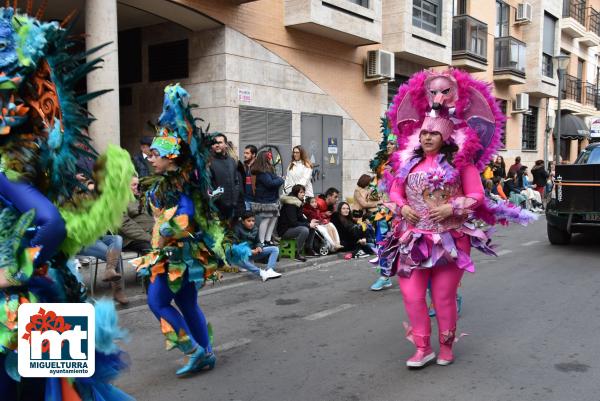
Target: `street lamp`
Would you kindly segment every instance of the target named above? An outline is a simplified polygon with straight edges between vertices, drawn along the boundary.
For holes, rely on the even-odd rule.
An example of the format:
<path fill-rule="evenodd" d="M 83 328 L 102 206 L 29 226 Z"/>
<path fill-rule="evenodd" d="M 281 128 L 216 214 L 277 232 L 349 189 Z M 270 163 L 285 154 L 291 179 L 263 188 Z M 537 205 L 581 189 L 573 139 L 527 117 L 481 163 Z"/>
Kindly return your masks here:
<path fill-rule="evenodd" d="M 560 159 L 560 155 L 561 115 L 561 108 L 562 86 L 561 84 L 565 73 L 568 67 L 570 59 L 569 55 L 560 54 L 554 57 L 557 66 L 558 86 L 557 118 L 556 127 L 555 125 L 556 131 L 555 156 L 555 166 L 559 164 Z"/>

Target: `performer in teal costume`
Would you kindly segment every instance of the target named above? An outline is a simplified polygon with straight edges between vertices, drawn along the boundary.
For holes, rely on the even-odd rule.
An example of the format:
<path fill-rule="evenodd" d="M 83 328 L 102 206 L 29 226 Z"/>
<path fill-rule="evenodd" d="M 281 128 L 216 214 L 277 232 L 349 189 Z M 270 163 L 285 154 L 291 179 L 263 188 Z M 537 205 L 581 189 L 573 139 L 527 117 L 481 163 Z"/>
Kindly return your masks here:
<path fill-rule="evenodd" d="M 163 111 L 158 121 L 158 135 L 153 141 L 149 160 L 153 164 L 155 175 L 143 180 L 142 185 L 146 190 L 146 201 L 156 220 L 152 235 L 152 250 L 147 254 L 133 261 L 140 274 L 149 278 L 148 305 L 160 322 L 161 330 L 165 336 L 167 349 L 177 348 L 189 357 L 188 362 L 175 373 L 179 376 L 195 373 L 207 367 L 212 370 L 216 361 L 210 338 L 209 327 L 203 314 L 197 303 L 197 289 L 203 286 L 207 280 L 215 279 L 216 269 L 220 262 L 228 259 L 231 264 L 247 259 L 251 253 L 248 244 L 234 245 L 226 238 L 224 226 L 219 220 L 213 200 L 221 191 L 211 189 L 210 171 L 207 165 L 212 138 L 196 126 L 191 110 L 188 93 L 177 84 L 165 87 Z M 170 304 L 174 300 L 179 310 Z"/>

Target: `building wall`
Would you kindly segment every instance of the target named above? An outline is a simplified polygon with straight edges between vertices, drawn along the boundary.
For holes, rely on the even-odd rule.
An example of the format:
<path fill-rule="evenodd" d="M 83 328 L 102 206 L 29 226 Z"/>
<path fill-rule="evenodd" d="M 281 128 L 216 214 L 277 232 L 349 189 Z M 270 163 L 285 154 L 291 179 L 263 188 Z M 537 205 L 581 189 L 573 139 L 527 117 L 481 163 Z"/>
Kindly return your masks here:
<path fill-rule="evenodd" d="M 205 120 L 205 124 L 210 123 L 211 130 L 223 132 L 237 145 L 239 141 L 239 107 L 243 105 L 292 111 L 292 145 L 300 144 L 300 113 L 313 113 L 343 116 L 344 153 L 343 194 L 351 194 L 359 176 L 368 170 L 368 162 L 378 149 L 378 142 L 371 140 L 360 126 L 339 104 L 336 99 L 283 59 L 260 44 L 237 31 L 226 26 L 208 31 L 192 32 L 178 28 L 172 24 L 163 24 L 144 28 L 142 32 L 143 62 L 143 83 L 132 85 L 133 105 L 122 108 L 122 128 L 124 145 L 131 150 L 135 148 L 139 137 L 147 130 L 146 121 L 155 121 L 162 107 L 162 90 L 168 82 L 148 83 L 147 58 L 148 45 L 187 38 L 189 42 L 189 77 L 180 81 L 190 93 L 192 102 L 198 105 L 195 115 Z M 240 100 L 238 89 L 250 91 L 252 101 L 246 102 Z M 280 150 L 291 153 L 291 149 Z M 378 120 L 379 112 L 373 118 Z"/>
<path fill-rule="evenodd" d="M 378 47 L 368 46 L 358 47 L 346 44 L 317 35 L 285 27 L 285 2 L 281 0 L 260 0 L 240 5 L 231 4 L 225 1 L 203 0 L 173 0 L 174 2 L 196 10 L 216 20 L 258 42 L 302 73 L 326 93 L 333 97 L 338 104 L 347 112 L 364 132 L 374 140 L 378 140 L 379 124 L 378 118 L 380 110 L 379 99 L 382 86 L 363 83 L 363 64 L 367 50 Z"/>

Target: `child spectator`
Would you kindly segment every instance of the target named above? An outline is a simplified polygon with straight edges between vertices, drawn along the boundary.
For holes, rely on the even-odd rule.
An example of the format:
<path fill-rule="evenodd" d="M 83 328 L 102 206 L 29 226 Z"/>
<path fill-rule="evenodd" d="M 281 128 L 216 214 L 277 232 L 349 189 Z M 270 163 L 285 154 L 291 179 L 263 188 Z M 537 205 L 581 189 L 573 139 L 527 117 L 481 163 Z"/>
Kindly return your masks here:
<path fill-rule="evenodd" d="M 339 235 L 335 226 L 330 221 L 328 217 L 323 214 L 320 210 L 317 203 L 317 199 L 313 197 L 307 198 L 303 208 L 304 215 L 310 220 L 315 220 L 319 221 L 319 225 L 316 228 L 319 232 L 327 241 L 331 250 L 337 251 L 343 247 L 340 242 Z"/>
<path fill-rule="evenodd" d="M 263 282 L 271 278 L 277 278 L 282 275 L 274 270 L 279 254 L 279 248 L 275 246 L 267 246 L 261 247 L 258 235 L 258 229 L 256 226 L 255 215 L 252 211 L 247 211 L 242 214 L 241 219 L 234 228 L 234 234 L 238 243 L 247 242 L 252 250 L 252 254 L 247 262 L 240 262 L 239 266 L 262 278 Z M 267 269 L 259 269 L 253 262 L 259 260 L 268 258 Z"/>

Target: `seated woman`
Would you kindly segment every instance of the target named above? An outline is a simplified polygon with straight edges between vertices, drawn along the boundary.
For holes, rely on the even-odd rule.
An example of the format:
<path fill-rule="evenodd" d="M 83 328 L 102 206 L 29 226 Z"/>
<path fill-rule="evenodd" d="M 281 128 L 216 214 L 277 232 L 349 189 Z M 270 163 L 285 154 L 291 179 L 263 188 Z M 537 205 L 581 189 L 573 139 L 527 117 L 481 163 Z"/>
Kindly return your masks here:
<path fill-rule="evenodd" d="M 375 253 L 367 243 L 366 233 L 360 225 L 356 224 L 351 214 L 350 205 L 346 202 L 341 202 L 338 206 L 338 211 L 335 212 L 332 217 L 332 222 L 338 231 L 343 249 L 348 252 L 352 252 L 353 257 L 363 257 Z"/>
<path fill-rule="evenodd" d="M 528 202 L 527 197 L 521 194 L 522 188 L 519 186 L 518 181 L 517 173 L 513 171 L 514 172 L 509 172 L 507 178 L 504 182 L 504 192 L 508 198 L 510 202 L 518 206 L 527 206 Z"/>
<path fill-rule="evenodd" d="M 323 214 L 320 210 L 317 203 L 317 198 L 312 198 L 307 198 L 307 199 L 304 205 L 303 210 L 304 215 L 310 220 L 317 220 L 319 223 L 316 228 L 323 237 L 324 237 L 328 244 L 330 249 L 335 251 L 343 248 L 340 242 L 339 235 L 335 226 L 330 221 L 328 217 Z"/>
<path fill-rule="evenodd" d="M 308 220 L 302 212 L 302 207 L 305 194 L 305 186 L 297 184 L 292 187 L 290 195 L 282 196 L 280 200 L 282 204 L 280 215 L 277 226 L 278 233 L 282 239 L 296 239 L 296 252 L 295 259 L 302 262 L 307 260 L 302 254 L 303 248 L 306 256 L 319 256 L 314 250 L 313 245 L 315 230 L 319 223 L 317 220 Z"/>
<path fill-rule="evenodd" d="M 371 176 L 367 174 L 363 174 L 359 179 L 357 183 L 357 186 L 354 192 L 354 200 L 352 206 L 352 210 L 358 210 L 363 212 L 363 215 L 374 213 L 378 211 L 378 206 L 383 203 L 379 200 L 372 200 L 371 197 L 373 191 L 369 186 L 372 180 Z"/>
<path fill-rule="evenodd" d="M 528 209 L 537 212 L 541 210 L 541 206 L 543 206 L 541 196 L 539 192 L 534 190 L 532 185 L 529 181 L 527 173 L 527 166 L 522 166 L 517 173 L 517 181 L 519 185 L 522 189 L 521 194 L 527 197 L 528 201 Z"/>

